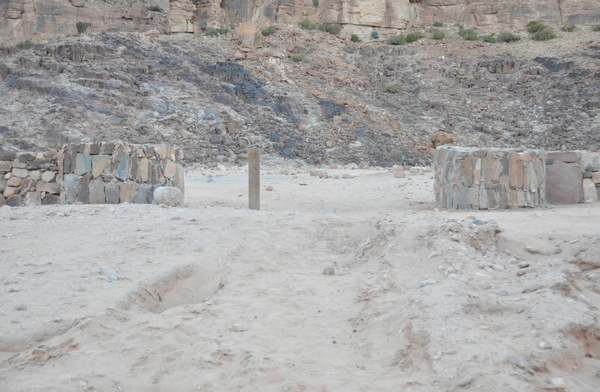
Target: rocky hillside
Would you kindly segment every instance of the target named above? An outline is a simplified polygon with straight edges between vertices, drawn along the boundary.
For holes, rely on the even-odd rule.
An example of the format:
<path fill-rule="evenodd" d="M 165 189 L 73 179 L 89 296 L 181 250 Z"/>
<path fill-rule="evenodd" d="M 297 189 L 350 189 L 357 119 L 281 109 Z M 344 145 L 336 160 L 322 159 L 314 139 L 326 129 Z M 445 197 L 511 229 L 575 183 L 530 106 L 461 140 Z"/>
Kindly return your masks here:
<path fill-rule="evenodd" d="M 431 135 L 443 128 L 461 145 L 497 147 L 541 147 L 549 149 L 570 149 L 599 148 L 600 137 L 600 33 L 583 26 L 572 33 L 557 31 L 558 38 L 544 42 L 531 41 L 522 31 L 523 40 L 507 45 L 462 40 L 455 27 L 440 28 L 447 34 L 443 40 L 433 40 L 427 28 L 423 30 L 425 37 L 411 44 L 393 46 L 368 38 L 359 43 L 351 42 L 347 34 L 332 35 L 318 30 L 307 31 L 288 24 L 266 38 L 262 49 L 243 48 L 230 33 L 214 38 L 203 35 L 144 33 L 96 33 L 59 38 L 26 49 L 4 46 L 0 63 L 0 161 L 20 151 L 56 148 L 63 143 L 115 139 L 140 143 L 166 142 L 184 149 L 187 163 L 244 163 L 248 145 L 261 146 L 267 153 L 303 160 L 311 164 L 350 163 L 373 165 L 422 164 L 430 162 Z"/>

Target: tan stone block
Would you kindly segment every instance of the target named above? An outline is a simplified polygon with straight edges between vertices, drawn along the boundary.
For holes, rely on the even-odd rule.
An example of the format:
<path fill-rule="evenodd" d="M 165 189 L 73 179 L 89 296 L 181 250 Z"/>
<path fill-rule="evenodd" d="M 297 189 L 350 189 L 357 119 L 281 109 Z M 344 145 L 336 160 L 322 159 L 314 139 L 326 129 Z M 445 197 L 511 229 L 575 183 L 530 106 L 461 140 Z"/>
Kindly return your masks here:
<path fill-rule="evenodd" d="M 27 178 L 29 175 L 29 171 L 25 169 L 13 167 L 12 171 L 12 175 L 16 177 L 25 178 Z"/>
<path fill-rule="evenodd" d="M 136 181 L 145 183 L 148 182 L 149 174 L 149 162 L 148 158 L 141 158 L 139 161 L 138 166 L 138 170 L 136 178 Z"/>
<path fill-rule="evenodd" d="M 159 160 L 163 160 L 167 158 L 168 152 L 168 150 L 166 146 L 164 145 L 155 145 L 154 148 L 155 153 L 159 155 L 158 156 Z"/>
<path fill-rule="evenodd" d="M 517 177 L 518 167 L 517 163 L 518 157 L 518 153 L 514 152 L 510 152 L 512 153 L 509 153 L 509 186 L 512 188 L 516 188 L 518 182 Z M 516 201 L 516 195 L 515 197 L 515 203 Z M 512 198 L 512 193 L 511 196 Z M 512 200 L 511 203 L 512 205 Z"/>
<path fill-rule="evenodd" d="M 164 176 L 167 178 L 172 178 L 175 174 L 176 168 L 176 164 L 172 161 L 168 159 L 166 160 L 166 164 L 164 168 Z"/>
<path fill-rule="evenodd" d="M 596 184 L 600 184 L 600 172 L 594 172 L 592 176 L 592 181 Z"/>
<path fill-rule="evenodd" d="M 594 182 L 590 178 L 587 178 L 583 179 L 583 190 L 584 202 L 587 203 L 597 202 L 598 200 L 598 191 Z"/>
<path fill-rule="evenodd" d="M 12 177 L 7 180 L 7 185 L 10 187 L 19 187 L 21 184 L 23 180 L 24 179 L 17 177 Z"/>
<path fill-rule="evenodd" d="M 481 165 L 482 167 L 481 159 L 479 158 L 477 158 L 475 162 L 475 168 L 473 174 L 473 184 L 475 185 L 479 185 L 481 181 Z"/>
<path fill-rule="evenodd" d="M 24 200 L 24 204 L 27 206 L 40 206 L 42 203 L 41 193 L 37 191 L 33 191 L 35 192 L 28 192 L 25 196 Z"/>
<path fill-rule="evenodd" d="M 44 182 L 50 182 L 55 178 L 56 174 L 55 172 L 51 171 L 47 171 L 42 173 L 41 178 Z"/>
<path fill-rule="evenodd" d="M 394 177 L 397 178 L 406 178 L 407 175 L 405 171 L 402 170 L 398 170 L 394 172 Z"/>
<path fill-rule="evenodd" d="M 92 169 L 92 174 L 93 178 L 97 178 L 101 176 L 102 176 L 103 172 L 110 162 L 110 157 L 107 155 L 94 155 L 91 157 Z"/>
<path fill-rule="evenodd" d="M 523 189 L 524 181 L 524 163 L 521 161 L 517 161 L 517 183 L 516 185 L 517 189 Z"/>
<path fill-rule="evenodd" d="M 36 181 L 41 180 L 42 175 L 41 171 L 37 170 L 34 170 L 30 172 L 29 175 L 30 178 Z"/>
<path fill-rule="evenodd" d="M 123 203 L 127 202 L 132 203 L 139 187 L 139 184 L 131 182 L 125 182 L 121 184 L 120 189 L 120 202 Z"/>
<path fill-rule="evenodd" d="M 11 163 L 10 161 L 0 161 L 0 173 L 3 173 L 10 172 L 12 168 Z"/>
<path fill-rule="evenodd" d="M 3 193 L 4 198 L 7 198 L 16 194 L 18 194 L 19 190 L 19 188 L 17 187 L 10 187 L 10 186 L 6 188 Z"/>

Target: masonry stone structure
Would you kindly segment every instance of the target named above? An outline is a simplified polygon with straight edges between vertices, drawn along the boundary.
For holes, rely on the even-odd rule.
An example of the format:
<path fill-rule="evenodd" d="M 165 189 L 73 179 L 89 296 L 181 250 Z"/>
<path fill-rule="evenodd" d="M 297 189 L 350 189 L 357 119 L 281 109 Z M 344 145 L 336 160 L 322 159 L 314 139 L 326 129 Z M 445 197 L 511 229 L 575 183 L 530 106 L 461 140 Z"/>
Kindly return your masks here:
<path fill-rule="evenodd" d="M 181 150 L 165 145 L 138 145 L 125 143 L 66 144 L 61 150 L 34 154 L 30 153 L 21 154 L 10 160 L 0 161 L 0 206 L 43 205 L 61 203 L 103 204 L 132 203 L 154 203 L 154 191 L 160 187 L 174 187 L 180 190 L 182 200 L 185 190 L 182 164 L 183 154 Z"/>
<path fill-rule="evenodd" d="M 534 207 L 546 204 L 575 204 L 583 202 L 594 202 L 600 200 L 600 154 L 586 151 L 549 152 L 539 150 L 512 150 L 467 148 L 452 146 L 442 146 L 435 150 L 434 157 L 435 179 L 434 191 L 437 204 L 442 207 L 452 209 L 503 209 L 523 207 Z"/>

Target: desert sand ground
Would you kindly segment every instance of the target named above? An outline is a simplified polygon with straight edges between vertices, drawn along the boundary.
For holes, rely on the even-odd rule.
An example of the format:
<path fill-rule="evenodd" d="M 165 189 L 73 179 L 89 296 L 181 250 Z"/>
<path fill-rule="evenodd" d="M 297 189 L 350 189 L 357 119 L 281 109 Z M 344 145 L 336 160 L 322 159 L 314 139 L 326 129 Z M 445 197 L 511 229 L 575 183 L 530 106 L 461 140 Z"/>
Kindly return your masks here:
<path fill-rule="evenodd" d="M 331 178 L 314 177 L 304 168 L 283 167 L 263 169 L 261 211 L 247 210 L 247 173 L 242 169 L 188 171 L 185 204 L 174 208 L 152 205 L 71 205 L 28 208 L 0 208 L 0 391 L 315 391 L 596 391 L 600 389 L 600 331 L 598 324 L 600 293 L 600 204 L 592 204 L 509 211 L 445 211 L 434 208 L 431 172 L 395 179 L 390 169 L 323 169 Z"/>

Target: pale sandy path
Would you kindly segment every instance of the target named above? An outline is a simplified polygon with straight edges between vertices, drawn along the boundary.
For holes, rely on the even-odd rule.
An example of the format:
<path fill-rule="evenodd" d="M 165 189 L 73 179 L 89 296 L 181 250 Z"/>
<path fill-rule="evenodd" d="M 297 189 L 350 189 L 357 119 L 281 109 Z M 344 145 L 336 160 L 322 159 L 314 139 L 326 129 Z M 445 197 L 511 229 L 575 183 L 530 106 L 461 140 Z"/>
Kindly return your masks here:
<path fill-rule="evenodd" d="M 491 380 L 506 378 L 505 386 L 525 382 L 525 391 L 538 388 L 509 371 L 511 365 L 487 363 L 475 371 L 453 360 L 475 355 L 477 347 L 462 345 L 460 338 L 437 340 L 436 333 L 447 325 L 469 324 L 469 313 L 449 319 L 445 314 L 464 293 L 469 282 L 484 279 L 477 268 L 467 266 L 480 260 L 473 251 L 430 232 L 451 218 L 459 220 L 474 215 L 483 220 L 495 219 L 513 240 L 528 236 L 544 246 L 548 235 L 581 237 L 595 231 L 600 214 L 597 204 L 532 211 L 449 212 L 433 210 L 430 175 L 411 175 L 409 179 L 395 179 L 391 172 L 374 170 L 328 171 L 358 176 L 350 179 L 320 179 L 304 173 L 281 175 L 274 169 L 262 176 L 262 186 L 273 185 L 274 191 L 262 191 L 262 211 L 247 211 L 246 176 L 240 171 L 212 178 L 188 172 L 185 206 L 173 208 L 133 205 L 101 206 L 57 206 L 38 208 L 0 209 L 0 236 L 0 330 L 1 358 L 8 359 L 0 364 L 0 391 L 124 390 L 129 391 L 201 390 L 330 391 L 449 390 L 466 371 L 475 374 L 474 390 L 499 390 Z M 459 278 L 444 280 L 438 267 L 454 263 Z M 102 264 L 116 269 L 118 281 L 111 281 L 98 272 Z M 507 344 L 503 331 L 487 337 L 495 348 Z M 432 359 L 439 350 L 459 352 L 439 360 Z M 421 282 L 433 278 L 441 282 L 420 290 Z M 514 281 L 497 274 L 493 284 Z M 322 275 L 325 267 L 335 267 L 335 276 Z M 27 305 L 27 310 L 15 310 L 18 305 Z"/>

